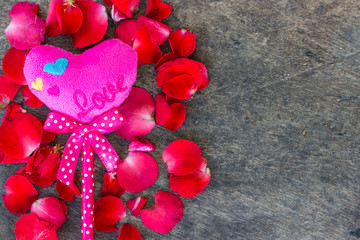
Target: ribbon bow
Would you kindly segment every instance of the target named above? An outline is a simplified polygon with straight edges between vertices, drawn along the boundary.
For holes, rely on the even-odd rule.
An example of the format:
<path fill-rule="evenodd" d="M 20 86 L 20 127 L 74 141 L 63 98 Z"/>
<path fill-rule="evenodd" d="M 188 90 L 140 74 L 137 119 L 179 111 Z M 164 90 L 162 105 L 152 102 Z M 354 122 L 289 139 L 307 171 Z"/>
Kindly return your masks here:
<path fill-rule="evenodd" d="M 83 124 L 75 121 L 71 118 L 63 114 L 56 112 L 49 113 L 44 126 L 45 130 L 57 133 L 72 133 L 67 142 L 63 153 L 61 162 L 57 177 L 60 181 L 69 186 L 73 181 L 77 160 L 82 148 L 82 158 L 83 160 L 82 169 L 82 239 L 93 239 L 93 231 L 94 219 L 93 215 L 94 207 L 94 153 L 95 151 L 103 163 L 107 171 L 113 172 L 117 167 L 117 162 L 120 158 L 119 157 L 107 139 L 102 134 L 112 132 L 126 123 L 120 112 L 116 109 L 112 109 L 99 117 L 89 124 Z"/>

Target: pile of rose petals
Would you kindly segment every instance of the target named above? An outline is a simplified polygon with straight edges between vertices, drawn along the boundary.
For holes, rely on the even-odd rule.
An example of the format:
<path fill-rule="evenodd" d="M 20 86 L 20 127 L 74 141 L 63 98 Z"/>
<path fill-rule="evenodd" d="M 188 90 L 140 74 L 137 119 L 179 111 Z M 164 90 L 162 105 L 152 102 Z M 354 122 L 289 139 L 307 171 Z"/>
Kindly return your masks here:
<path fill-rule="evenodd" d="M 0 164 L 21 163 L 28 163 L 13 175 L 9 177 L 5 184 L 5 195 L 3 195 L 3 201 L 6 208 L 13 214 L 23 214 L 31 209 L 31 213 L 23 215 L 19 219 L 15 225 L 15 235 L 17 239 L 37 239 L 41 236 L 44 239 L 57 239 L 55 231 L 65 222 L 67 214 L 67 208 L 64 202 L 54 197 L 46 197 L 38 199 L 39 195 L 33 184 L 43 187 L 51 186 L 55 182 L 60 162 L 60 156 L 59 147 L 45 144 L 54 141 L 55 134 L 44 131 L 42 123 L 34 116 L 22 109 L 21 105 L 17 103 L 11 103 L 6 110 L 0 126 Z"/>
<path fill-rule="evenodd" d="M 174 31 L 162 21 L 172 13 L 172 6 L 159 0 L 148 0 L 144 16 L 139 14 L 139 0 L 103 0 L 110 10 L 113 21 L 120 21 L 115 32 L 115 37 L 129 45 L 138 53 L 138 64 L 155 63 L 156 79 L 157 86 L 164 92 L 156 95 L 155 102 L 152 95 L 143 88 L 133 87 L 129 96 L 119 108 L 127 123 L 115 131 L 120 137 L 129 140 L 128 156 L 118 164 L 116 172 L 109 172 L 104 175 L 101 196 L 94 204 L 95 230 L 102 232 L 110 232 L 119 230 L 115 224 L 126 216 L 126 206 L 133 217 L 140 217 L 145 226 L 154 231 L 165 234 L 172 230 L 182 218 L 184 205 L 178 196 L 169 192 L 159 191 L 154 195 L 155 205 L 145 208 L 148 199 L 140 195 L 124 203 L 120 198 L 125 192 L 138 193 L 153 186 L 159 174 L 159 168 L 156 161 L 149 153 L 155 150 L 155 144 L 144 138 L 157 125 L 163 125 L 167 130 L 174 131 L 181 127 L 186 118 L 186 107 L 182 101 L 193 97 L 196 92 L 205 88 L 209 82 L 207 70 L 203 64 L 187 57 L 195 51 L 196 39 L 194 33 L 187 29 L 178 29 Z M 77 178 L 68 186 L 57 180 L 55 187 L 59 197 L 46 197 L 38 199 L 39 195 L 33 184 L 43 187 L 49 187 L 55 183 L 60 163 L 61 146 L 47 145 L 55 140 L 55 134 L 43 130 L 44 121 L 40 121 L 33 115 L 25 111 L 20 103 L 12 102 L 17 92 L 21 89 L 22 103 L 33 108 L 39 108 L 44 104 L 33 95 L 26 84 L 23 69 L 26 56 L 29 51 L 43 42 L 46 35 L 52 37 L 60 34 L 71 35 L 75 47 L 81 48 L 101 41 L 106 34 L 108 23 L 106 7 L 92 0 L 51 0 L 46 21 L 38 17 L 39 6 L 28 2 L 20 2 L 14 5 L 9 14 L 11 21 L 5 33 L 12 46 L 4 56 L 2 64 L 4 75 L 0 76 L 0 108 L 6 108 L 0 127 L 0 164 L 27 163 L 5 182 L 4 206 L 13 214 L 23 214 L 15 224 L 15 239 L 57 239 L 56 232 L 67 219 L 67 207 L 63 200 L 71 202 L 81 193 L 77 186 Z M 180 139 L 169 144 L 163 152 L 162 159 L 168 168 L 170 189 L 184 198 L 189 198 L 201 193 L 208 184 L 211 176 L 200 147 L 191 141 Z M 121 227 L 118 239 L 142 239 L 138 230 L 132 224 L 124 223 Z M 172 52 L 164 54 L 159 47 L 168 41 Z"/>
<path fill-rule="evenodd" d="M 55 182 L 60 163 L 60 152 L 54 150 L 54 147 L 44 144 L 42 144 L 33 154 L 28 160 L 28 162 L 26 166 L 18 171 L 16 174 L 24 176 L 31 182 L 42 187 L 49 187 Z"/>
<path fill-rule="evenodd" d="M 202 150 L 194 143 L 188 140 L 180 139 L 182 140 L 177 140 L 168 145 L 164 151 L 162 156 L 163 162 L 167 165 L 167 169 L 170 174 L 169 183 L 171 190 L 186 198 L 190 198 L 202 192 L 204 188 L 208 185 L 211 176 L 210 171 L 207 167 L 207 162 L 205 158 L 203 158 L 201 154 Z"/>
<path fill-rule="evenodd" d="M 24 103 L 30 107 L 37 108 L 41 107 L 43 104 L 36 96 L 31 93 L 28 87 L 23 73 L 23 69 L 27 50 L 19 50 L 13 47 L 8 50 L 3 59 L 2 66 L 5 75 L 0 76 L 0 109 L 4 108 L 9 105 L 19 90 L 21 86 L 23 86 L 21 94 L 23 95 Z"/>
<path fill-rule="evenodd" d="M 34 186 L 24 177 L 18 175 L 14 175 L 9 177 L 4 186 L 6 193 L 3 197 L 4 205 L 11 213 L 16 214 L 22 214 L 29 210 L 32 204 L 38 197 L 38 193 Z"/>
<path fill-rule="evenodd" d="M 6 193 L 3 197 L 5 207 L 13 214 L 23 214 L 31 209 L 30 213 L 26 214 L 19 218 L 15 225 L 15 237 L 18 239 L 57 239 L 55 231 L 60 228 L 67 218 L 67 207 L 63 201 L 55 197 L 45 197 L 37 200 L 38 196 L 38 192 L 30 182 L 24 176 L 18 175 L 13 175 L 6 181 L 5 186 Z"/>
<path fill-rule="evenodd" d="M 95 227 L 97 231 L 104 232 L 118 231 L 118 229 L 114 224 L 124 218 L 126 214 L 126 209 L 122 201 L 118 198 L 126 191 L 133 193 L 140 192 L 150 187 L 155 183 L 158 173 L 158 167 L 156 161 L 149 155 L 139 150 L 129 151 L 129 156 L 119 164 L 117 174 L 117 182 L 115 178 L 115 173 L 105 173 L 102 190 L 102 197 L 95 202 Z M 181 139 L 173 142 L 167 146 L 163 153 L 163 160 L 166 164 L 170 174 L 169 179 L 171 189 L 183 197 L 189 198 L 201 193 L 208 184 L 210 180 L 210 171 L 207 167 L 205 158 L 201 155 L 202 150 L 194 143 L 188 140 Z M 169 192 L 160 191 L 154 195 L 155 199 L 155 205 L 147 209 L 143 209 L 147 201 L 145 197 L 140 196 L 134 199 L 129 200 L 125 203 L 130 210 L 132 216 L 136 217 L 140 214 L 141 219 L 146 226 L 154 231 L 165 234 L 172 230 L 182 218 L 184 206 L 180 198 L 174 194 Z M 137 236 L 138 232 L 134 226 L 126 226 L 126 233 L 130 232 Z M 121 230 L 119 238 L 124 235 L 125 230 Z M 147 144 L 149 141 L 141 140 Z M 140 142 L 139 138 L 135 141 Z"/>
<path fill-rule="evenodd" d="M 55 36 L 59 34 L 71 35 L 74 46 L 80 48 L 96 43 L 102 40 L 106 33 L 108 24 L 108 18 L 106 13 L 106 9 L 103 5 L 99 4 L 92 0 L 51 0 L 45 26 L 46 28 L 46 35 L 51 36 Z"/>
<path fill-rule="evenodd" d="M 13 99 L 22 85 L 23 87 L 22 94 L 25 104 L 31 107 L 38 108 L 44 104 L 36 98 L 29 90 L 26 85 L 26 81 L 23 72 L 24 63 L 27 52 L 32 48 L 40 45 L 44 41 L 45 29 L 44 30 L 45 21 L 38 17 L 39 7 L 38 5 L 26 2 L 19 2 L 14 5 L 9 13 L 11 21 L 8 27 L 6 28 L 5 33 L 9 41 L 12 46 L 4 56 L 2 64 L 4 75 L 0 77 L 0 109 L 5 108 Z"/>
<path fill-rule="evenodd" d="M 55 240 L 57 239 L 55 226 L 48 222 L 38 219 L 36 215 L 32 213 L 30 213 L 22 216 L 21 216 L 15 224 L 15 235 L 16 239 L 21 240 L 44 239 L 51 240 Z"/>
<path fill-rule="evenodd" d="M 156 99 L 156 124 L 159 125 L 164 125 L 165 128 L 169 130 L 174 131 L 176 130 L 184 123 L 186 115 L 186 109 L 184 104 L 179 101 L 181 100 L 174 99 L 167 96 L 165 96 L 161 94 L 157 94 Z"/>

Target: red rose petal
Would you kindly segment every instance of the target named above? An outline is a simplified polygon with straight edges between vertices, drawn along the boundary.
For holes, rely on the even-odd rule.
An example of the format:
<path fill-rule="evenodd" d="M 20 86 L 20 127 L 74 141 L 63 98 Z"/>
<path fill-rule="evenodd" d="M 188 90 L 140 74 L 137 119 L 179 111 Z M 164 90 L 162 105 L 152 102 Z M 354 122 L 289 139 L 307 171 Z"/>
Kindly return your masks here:
<path fill-rule="evenodd" d="M 144 197 L 137 197 L 137 198 L 132 200 L 128 200 L 126 204 L 127 204 L 127 206 L 131 212 L 131 215 L 135 217 L 137 217 L 139 215 L 140 211 L 145 205 L 147 201 L 148 200 Z"/>
<path fill-rule="evenodd" d="M 162 55 L 162 52 L 158 46 L 152 42 L 151 38 L 146 27 L 142 27 L 135 35 L 133 45 L 133 49 L 137 52 L 139 61 L 143 62 L 144 63 L 154 63 L 158 61 Z"/>
<path fill-rule="evenodd" d="M 2 75 L 0 75 L 0 109 L 2 109 L 8 106 L 15 96 L 18 91 L 20 87 L 21 86 L 17 84 L 13 82 L 13 81 Z"/>
<path fill-rule="evenodd" d="M 123 203 L 120 199 L 113 196 L 105 196 L 107 197 L 102 197 L 95 202 L 94 216 L 95 218 L 95 229 L 100 232 L 112 232 L 118 230 L 118 229 L 115 225 L 115 224 L 126 216 L 126 209 Z"/>
<path fill-rule="evenodd" d="M 8 156 L 3 152 L 0 149 L 0 164 L 7 164 L 22 163 L 26 163 L 28 160 L 28 158 L 21 159 L 17 158 L 13 158 Z"/>
<path fill-rule="evenodd" d="M 131 92 L 129 96 L 123 103 L 119 108 L 119 110 L 123 115 L 127 123 L 121 127 L 116 130 L 116 133 L 122 138 L 129 140 L 134 137 L 141 138 L 150 132 L 155 126 L 154 114 L 155 108 L 155 103 L 153 98 L 146 90 L 137 87 L 133 87 Z"/>
<path fill-rule="evenodd" d="M 39 11 L 39 5 L 32 3 L 29 4 L 32 5 L 28 8 L 32 10 L 31 11 L 35 14 L 38 15 Z"/>
<path fill-rule="evenodd" d="M 30 107 L 35 108 L 39 108 L 44 104 L 28 89 L 30 88 L 26 85 L 27 86 L 23 86 L 22 91 L 22 95 L 24 99 L 24 103 Z"/>
<path fill-rule="evenodd" d="M 81 10 L 83 14 L 83 24 L 79 31 L 71 36 L 75 47 L 80 48 L 96 43 L 103 39 L 105 35 L 107 29 L 108 23 L 108 19 L 106 9 L 103 5 L 97 3 L 92 0 L 77 0 L 76 2 L 78 6 Z"/>
<path fill-rule="evenodd" d="M 11 45 L 17 49 L 24 50 L 32 48 L 40 45 L 44 40 L 45 28 L 44 30 L 45 21 L 37 16 L 38 9 L 38 5 L 25 2 L 19 2 L 14 5 L 9 13 L 9 15 L 12 19 L 9 25 L 5 30 L 5 33 Z"/>
<path fill-rule="evenodd" d="M 172 31 L 171 27 L 168 26 L 160 22 L 146 17 L 142 15 L 139 15 L 138 20 L 139 25 L 147 28 L 148 32 L 152 39 L 154 39 L 157 45 L 161 45 L 167 40 L 169 36 Z"/>
<path fill-rule="evenodd" d="M 15 224 L 15 236 L 17 240 L 57 240 L 56 231 L 55 226 L 45 221 L 42 221 L 37 218 L 35 214 L 31 213 L 23 215 L 19 218 Z"/>
<path fill-rule="evenodd" d="M 27 178 L 33 183 L 40 186 L 44 187 L 48 187 L 52 185 L 56 179 L 60 163 L 60 153 L 53 148 L 55 147 L 44 144 L 43 143 L 30 158 L 26 166 L 18 171 L 16 174 L 21 175 Z"/>
<path fill-rule="evenodd" d="M 41 143 L 50 143 L 54 141 L 55 139 L 55 133 L 46 131 L 47 130 L 43 130 L 43 135 L 41 141 Z"/>
<path fill-rule="evenodd" d="M 124 223 L 126 224 L 123 224 L 120 230 L 120 231 L 119 235 L 118 240 L 142 240 L 142 238 L 138 230 L 134 226 L 129 223 Z"/>
<path fill-rule="evenodd" d="M 112 5 L 111 8 L 111 16 L 113 20 L 117 22 L 124 19 L 125 19 L 129 18 L 124 14 L 114 5 Z"/>
<path fill-rule="evenodd" d="M 46 35 L 52 37 L 57 35 L 61 33 L 60 27 L 57 21 L 57 16 L 56 12 L 57 10 L 57 6 L 64 3 L 63 0 L 51 0 L 47 16 L 45 25 Z"/>
<path fill-rule="evenodd" d="M 195 34 L 194 34 L 190 31 L 187 29 L 178 29 L 176 30 L 170 34 L 169 38 L 168 38 L 170 46 L 174 54 L 178 57 L 186 57 L 190 55 L 195 49 L 196 45 L 196 39 Z"/>
<path fill-rule="evenodd" d="M 159 60 L 154 67 L 155 71 L 158 72 L 158 69 L 164 64 L 170 61 L 177 59 L 177 56 L 173 53 L 167 53 L 163 55 Z"/>
<path fill-rule="evenodd" d="M 38 197 L 38 193 L 34 187 L 25 177 L 18 175 L 11 175 L 7 180 L 4 186 L 5 188 L 6 194 L 2 196 L 5 207 L 13 214 L 22 214 L 29 210 L 32 204 Z"/>
<path fill-rule="evenodd" d="M 10 119 L 15 115 L 17 114 L 26 112 L 22 107 L 20 104 L 14 102 L 9 104 L 5 111 L 4 116 L 1 121 L 1 124 Z M 0 164 L 6 164 L 21 163 L 27 163 L 29 158 L 15 158 L 8 156 L 0 149 Z"/>
<path fill-rule="evenodd" d="M 202 81 L 198 88 L 198 91 L 202 90 L 207 87 L 208 83 L 209 85 L 209 80 L 206 67 L 201 63 L 199 62 L 196 63 L 198 64 L 202 77 Z"/>
<path fill-rule="evenodd" d="M 157 94 L 156 99 L 156 124 L 158 125 L 162 125 L 166 123 L 169 119 L 171 114 L 171 108 L 164 95 L 160 94 Z"/>
<path fill-rule="evenodd" d="M 38 119 L 29 113 L 22 113 L 14 115 L 10 120 L 4 122 L 0 127 L 0 148 L 5 154 L 15 158 L 25 158 L 29 156 L 40 144 L 43 132 L 41 123 Z"/>
<path fill-rule="evenodd" d="M 190 198 L 195 196 L 202 192 L 203 190 L 208 184 L 210 180 L 211 176 L 210 171 L 207 167 L 205 158 L 202 165 L 197 171 L 193 173 L 188 175 L 181 175 L 183 176 L 175 175 L 171 174 L 169 178 L 169 185 L 171 189 L 172 190 L 177 193 L 181 196 L 186 198 Z"/>
<path fill-rule="evenodd" d="M 138 11 L 139 9 L 139 0 L 111 0 L 114 5 L 118 10 L 118 11 L 122 13 L 123 17 L 122 19 L 128 18 L 132 18 Z"/>
<path fill-rule="evenodd" d="M 63 201 L 55 197 L 49 196 L 50 197 L 46 197 L 39 199 L 32 204 L 31 209 L 31 213 L 35 214 L 39 219 L 48 222 L 52 224 L 58 229 L 61 227 L 66 220 L 67 216 L 67 207 Z"/>
<path fill-rule="evenodd" d="M 0 155 L 2 155 L 3 155 L 3 159 L 2 156 L 0 156 L 0 164 L 9 164 L 22 163 L 26 163 L 28 162 L 28 158 L 21 159 L 17 158 L 13 158 L 4 154 L 0 149 Z"/>
<path fill-rule="evenodd" d="M 190 59 L 184 58 L 178 58 L 178 59 L 171 61 L 165 63 L 158 68 L 158 74 L 156 78 L 157 84 L 168 96 L 178 99 L 183 99 L 190 98 L 197 90 L 202 89 L 209 83 L 205 66 L 200 63 Z"/>
<path fill-rule="evenodd" d="M 145 16 L 146 16 L 149 18 L 159 21 L 161 21 L 170 15 L 172 11 L 172 6 L 169 4 L 163 3 L 162 0 L 148 0 L 146 10 Z"/>
<path fill-rule="evenodd" d="M 178 222 L 182 220 L 183 214 L 183 210 L 184 206 L 180 198 L 170 192 L 160 191 L 154 195 L 155 200 L 155 204 L 153 207 L 146 209 L 142 209 L 140 212 L 140 216 L 144 224 L 153 231 L 161 233 L 166 234 L 172 230 Z"/>
<path fill-rule="evenodd" d="M 184 104 L 182 103 L 175 103 L 170 106 L 171 108 L 171 113 L 170 117 L 164 125 L 165 128 L 171 131 L 175 131 L 176 130 L 184 123 L 186 115 L 186 109 Z"/>
<path fill-rule="evenodd" d="M 111 7 L 113 4 L 111 0 L 103 0 L 103 1 L 107 6 Z"/>
<path fill-rule="evenodd" d="M 135 35 L 141 27 L 136 19 L 127 19 L 127 20 L 121 21 L 117 27 L 115 31 L 115 38 L 117 38 L 132 47 L 133 45 Z"/>
<path fill-rule="evenodd" d="M 3 122 L 10 119 L 15 115 L 17 114 L 26 112 L 19 103 L 16 103 L 14 102 L 9 104 L 5 111 L 3 119 L 1 120 L 1 124 L 5 123 Z"/>
<path fill-rule="evenodd" d="M 49 143 L 54 141 L 55 139 L 55 135 L 56 137 L 55 133 L 46 131 L 47 130 L 43 130 L 43 134 L 42 136 L 41 143 Z M 42 120 L 41 122 L 42 126 L 44 126 L 45 120 Z"/>
<path fill-rule="evenodd" d="M 5 111 L 4 116 L 1 121 L 1 125 L 2 124 L 6 121 L 12 118 L 14 115 L 26 112 L 22 107 L 20 104 L 14 102 L 10 104 L 9 105 Z M 28 157 L 24 158 L 15 158 L 8 156 L 2 151 L 0 149 L 0 164 L 4 164 L 23 163 L 27 163 L 29 159 Z"/>
<path fill-rule="evenodd" d="M 169 80 L 168 80 L 164 83 L 163 90 L 168 96 L 179 99 L 186 99 L 190 98 L 196 93 L 197 87 L 195 84 L 195 80 L 194 79 L 191 75 L 183 74 L 184 75 L 179 75 Z"/>
<path fill-rule="evenodd" d="M 167 166 L 168 172 L 177 175 L 184 175 L 192 173 L 200 168 L 203 161 L 203 157 L 201 155 L 202 150 L 193 142 L 185 139 L 182 139 L 171 142 L 165 149 L 162 155 L 162 160 Z"/>
<path fill-rule="evenodd" d="M 56 189 L 59 196 L 61 198 L 66 201 L 72 202 L 73 201 L 75 196 L 80 196 L 80 192 L 74 182 L 69 186 L 68 186 L 63 183 L 59 181 L 57 181 L 56 185 Z M 74 179 L 75 181 L 75 178 Z"/>
<path fill-rule="evenodd" d="M 156 78 L 157 82 L 157 85 L 161 88 L 163 87 L 164 83 L 168 80 L 180 75 L 189 75 L 193 77 L 195 81 L 195 86 L 198 87 L 202 84 L 203 80 L 203 69 L 200 67 L 199 62 L 186 58 L 178 58 L 178 59 L 168 62 L 164 64 L 159 68 L 159 72 Z"/>
<path fill-rule="evenodd" d="M 155 150 L 155 144 L 145 139 L 141 139 L 135 138 L 133 139 L 132 139 L 128 147 L 128 151 L 135 151 L 146 152 L 150 152 Z"/>
<path fill-rule="evenodd" d="M 107 196 L 111 196 L 120 197 L 125 191 L 119 184 L 116 177 L 116 174 L 112 172 L 106 172 L 104 176 L 103 184 L 101 192 L 101 195 L 102 197 Z"/>
<path fill-rule="evenodd" d="M 181 103 L 181 100 L 180 99 L 176 99 L 168 96 L 166 94 L 166 99 L 170 106 L 171 105 L 175 103 Z"/>
<path fill-rule="evenodd" d="M 83 14 L 81 10 L 77 5 L 76 3 L 70 3 L 66 2 L 57 5 L 56 12 L 57 21 L 59 25 L 60 30 L 62 34 L 73 34 L 79 31 L 82 26 L 83 22 Z"/>
<path fill-rule="evenodd" d="M 160 66 L 158 70 L 158 74 L 156 77 L 156 82 L 159 88 L 163 87 L 165 82 L 170 79 L 179 75 L 184 75 L 184 74 L 192 76 L 192 75 L 197 73 L 196 77 L 198 77 L 197 81 L 200 85 L 202 80 L 201 75 L 199 72 L 199 67 L 194 61 L 187 58 L 179 58 L 172 61 L 167 62 Z"/>
<path fill-rule="evenodd" d="M 158 176 L 158 172 L 159 172 L 157 163 L 155 159 L 149 155 L 145 153 L 141 152 L 129 152 L 128 157 L 123 160 L 118 166 L 117 178 L 120 185 L 123 188 L 127 191 L 133 193 L 140 192 L 152 186 L 155 182 Z"/>
<path fill-rule="evenodd" d="M 3 153 L 0 149 L 0 164 L 2 164 L 5 160 L 6 156 L 5 153 Z"/>
<path fill-rule="evenodd" d="M 26 163 L 28 162 L 28 158 L 21 159 L 15 158 L 10 157 L 6 155 L 0 150 L 0 164 L 9 164 L 22 163 Z"/>
<path fill-rule="evenodd" d="M 4 56 L 2 64 L 3 70 L 7 78 L 20 85 L 27 85 L 26 80 L 23 73 L 24 63 L 25 61 L 26 51 L 19 50 L 13 47 L 11 47 Z"/>
<path fill-rule="evenodd" d="M 128 44 L 129 46 L 133 47 L 134 45 L 135 36 L 141 28 L 145 27 L 147 31 L 147 35 L 143 32 L 137 36 L 138 40 L 137 39 L 137 44 L 148 45 L 152 45 L 147 47 L 154 52 L 159 52 L 158 45 L 162 44 L 166 41 L 170 34 L 172 30 L 169 26 L 154 20 L 148 18 L 141 15 L 140 14 L 137 20 L 133 19 L 129 19 L 124 21 L 121 21 L 115 31 L 115 38 L 117 38 Z M 150 37 L 151 41 L 148 39 Z"/>

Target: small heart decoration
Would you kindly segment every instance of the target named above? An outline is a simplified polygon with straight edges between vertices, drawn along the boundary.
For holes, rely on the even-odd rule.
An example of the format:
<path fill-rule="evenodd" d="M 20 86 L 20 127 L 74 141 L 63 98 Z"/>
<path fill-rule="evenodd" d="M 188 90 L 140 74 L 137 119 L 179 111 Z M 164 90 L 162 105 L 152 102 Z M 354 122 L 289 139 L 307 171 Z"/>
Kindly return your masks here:
<path fill-rule="evenodd" d="M 63 74 L 65 71 L 68 65 L 68 60 L 65 58 L 60 58 L 56 60 L 55 63 L 48 63 L 44 65 L 43 71 L 51 74 L 59 76 Z"/>
<path fill-rule="evenodd" d="M 76 55 L 59 48 L 53 46 L 45 45 L 34 48 L 30 51 L 26 58 L 24 68 L 24 73 L 27 83 L 31 86 L 30 91 L 52 110 L 65 114 L 80 122 L 87 123 L 91 122 L 94 118 L 110 110 L 115 107 L 119 107 L 123 101 L 127 98 L 136 79 L 137 69 L 137 54 L 131 47 L 117 39 L 112 39 L 103 42 L 79 55 Z"/>
<path fill-rule="evenodd" d="M 48 94 L 51 95 L 55 96 L 59 96 L 60 90 L 58 86 L 56 85 L 54 85 L 54 86 L 48 89 Z"/>
<path fill-rule="evenodd" d="M 43 89 L 43 82 L 41 78 L 36 78 L 36 80 L 32 82 L 31 83 L 31 88 L 35 90 L 42 91 Z"/>

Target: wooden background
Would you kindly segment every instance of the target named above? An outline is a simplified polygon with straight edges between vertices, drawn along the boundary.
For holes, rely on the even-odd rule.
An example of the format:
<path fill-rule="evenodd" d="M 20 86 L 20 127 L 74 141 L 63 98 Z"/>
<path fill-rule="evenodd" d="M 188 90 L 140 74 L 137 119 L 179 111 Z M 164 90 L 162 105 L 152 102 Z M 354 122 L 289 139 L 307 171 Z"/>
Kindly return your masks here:
<path fill-rule="evenodd" d="M 187 118 L 185 124 L 176 132 L 170 132 L 158 125 L 147 138 L 156 143 L 157 150 L 151 154 L 158 160 L 160 175 L 155 185 L 141 194 L 126 194 L 120 198 L 124 201 L 139 195 L 150 197 L 159 190 L 169 190 L 165 166 L 161 161 L 161 152 L 171 141 L 182 138 L 194 141 L 201 147 L 212 173 L 211 182 L 203 193 L 191 199 L 182 199 L 185 205 L 184 218 L 168 235 L 158 234 L 146 228 L 139 218 L 128 216 L 116 225 L 128 222 L 134 224 L 140 231 L 144 239 L 287 239 L 356 239 L 360 237 L 359 146 L 360 62 L 360 4 L 357 0 L 171 0 L 174 11 L 164 22 L 174 29 L 185 27 L 190 29 L 197 35 L 197 48 L 191 58 L 202 62 L 207 66 L 211 83 L 208 88 L 196 94 L 193 99 L 184 101 L 187 108 Z M 59 240 L 80 240 L 80 199 L 68 204 L 69 213 L 68 220 L 57 232 Z M 9 214 L 0 200 L 0 239 L 14 239 L 14 224 L 19 216 Z M 152 66 L 139 66 L 136 86 L 143 87 L 155 96 L 158 91 Z M 46 43 L 78 53 L 67 35 L 46 39 Z M 0 1 L 1 33 L 5 29 L 10 20 L 7 14 L 16 0 Z M 1 165 L 0 170 L 0 194 L 4 194 L 3 185 L 8 177 L 16 172 L 22 165 Z M 121 139 L 115 134 L 109 134 L 109 138 L 122 157 L 126 156 L 127 141 Z M 100 196 L 104 167 L 96 160 L 96 199 Z M 0 61 L 10 46 L 5 35 L 0 34 Z M 46 18 L 49 1 L 32 0 L 40 5 L 40 16 Z M 38 188 L 41 197 L 52 195 L 56 196 L 55 186 L 48 188 Z M 48 108 L 31 109 L 24 107 L 42 119 L 46 118 Z M 117 239 L 118 233 L 97 233 L 95 239 Z M 106 38 L 112 38 L 116 25 L 111 21 Z M 64 144 L 67 137 L 58 135 L 56 142 Z M 141 0 L 141 13 L 145 11 L 145 1 Z"/>

